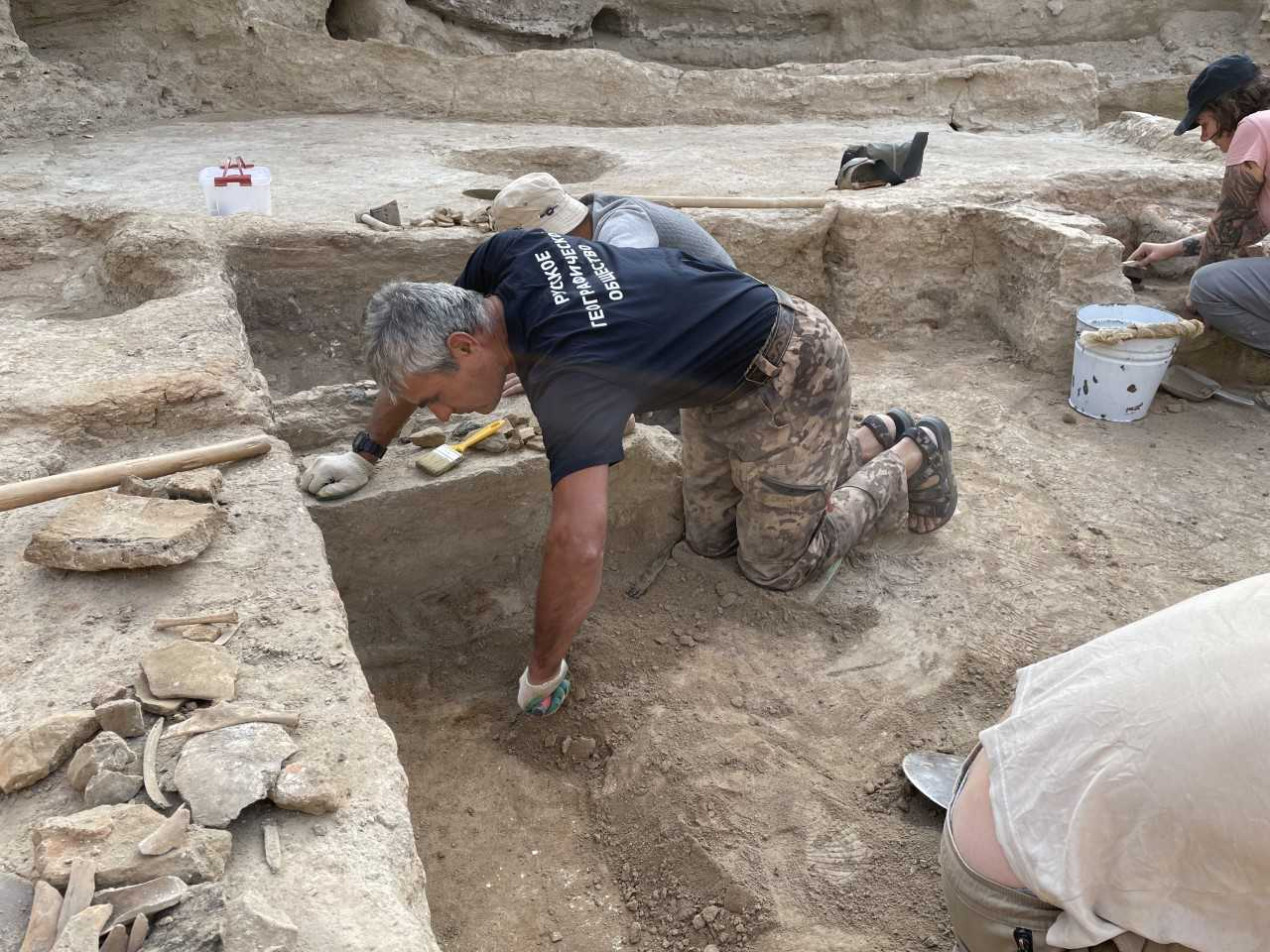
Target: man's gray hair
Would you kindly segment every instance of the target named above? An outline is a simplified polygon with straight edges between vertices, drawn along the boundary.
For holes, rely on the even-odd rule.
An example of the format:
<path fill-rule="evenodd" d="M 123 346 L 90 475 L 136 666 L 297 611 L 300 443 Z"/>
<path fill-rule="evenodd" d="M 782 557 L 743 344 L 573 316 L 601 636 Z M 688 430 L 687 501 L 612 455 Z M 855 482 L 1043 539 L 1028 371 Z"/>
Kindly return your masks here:
<path fill-rule="evenodd" d="M 408 282 L 387 283 L 373 294 L 365 310 L 363 330 L 363 352 L 371 376 L 392 395 L 400 394 L 407 375 L 454 371 L 458 367 L 449 350 L 448 337 L 458 331 L 474 335 L 490 330 L 491 324 L 480 293 L 449 284 Z"/>

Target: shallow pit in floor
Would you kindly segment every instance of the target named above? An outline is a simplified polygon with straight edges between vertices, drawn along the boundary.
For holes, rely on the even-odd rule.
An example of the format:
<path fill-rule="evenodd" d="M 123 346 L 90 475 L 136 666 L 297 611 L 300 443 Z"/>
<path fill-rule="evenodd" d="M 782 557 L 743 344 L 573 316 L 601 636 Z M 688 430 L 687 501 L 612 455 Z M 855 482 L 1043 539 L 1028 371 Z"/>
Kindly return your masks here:
<path fill-rule="evenodd" d="M 130 266 L 130 251 L 120 250 L 118 240 L 124 227 L 119 219 L 88 221 L 65 215 L 26 215 L 16 213 L 0 217 L 0 300 L 0 320 L 37 320 L 88 321 L 123 312 L 171 290 L 151 284 L 145 273 L 134 273 Z"/>
<path fill-rule="evenodd" d="M 546 172 L 562 183 L 589 182 L 618 167 L 622 162 L 616 154 L 594 148 L 581 146 L 544 146 L 540 147 L 513 147 L 461 150 L 448 153 L 442 160 L 445 165 L 502 177 L 510 180 L 532 172 Z"/>

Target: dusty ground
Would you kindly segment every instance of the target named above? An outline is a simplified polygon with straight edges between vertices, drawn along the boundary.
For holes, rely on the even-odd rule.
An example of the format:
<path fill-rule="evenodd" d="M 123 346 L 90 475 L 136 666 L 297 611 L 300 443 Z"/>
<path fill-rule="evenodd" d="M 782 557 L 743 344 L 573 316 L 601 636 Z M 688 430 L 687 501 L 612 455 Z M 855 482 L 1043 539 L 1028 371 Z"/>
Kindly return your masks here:
<path fill-rule="evenodd" d="M 1267 570 L 1270 549 L 1263 531 L 1270 432 L 1265 414 L 1213 403 L 1182 408 L 1165 398 L 1144 422 L 1130 427 L 1071 418 L 1063 379 L 1028 372 L 990 341 L 933 333 L 852 345 L 860 407 L 898 405 L 944 414 L 954 429 L 962 503 L 953 523 L 930 538 L 895 532 L 856 552 L 815 605 L 753 589 L 726 563 L 672 562 L 642 601 L 631 602 L 615 572 L 571 656 L 580 691 L 559 716 L 542 722 L 515 717 L 509 689 L 523 662 L 531 621 L 528 613 L 445 635 L 467 643 L 416 664 L 366 670 L 382 714 L 394 728 L 412 783 L 411 800 L 439 938 L 453 952 L 550 947 L 551 932 L 562 934 L 561 949 L 701 948 L 708 944 L 773 952 L 950 948 L 938 882 L 937 847 L 941 816 L 908 788 L 897 766 L 910 749 L 964 752 L 1010 702 L 1014 670 L 1202 590 Z M 729 903 L 745 915 L 723 914 L 714 933 L 692 929 L 691 916 L 709 902 Z M 597 753 L 579 763 L 560 751 L 565 737 L 596 739 Z"/>
<path fill-rule="evenodd" d="M 892 122 L 790 123 L 774 126 L 663 126 L 654 129 L 438 122 L 363 116 L 311 116 L 279 119 L 184 120 L 133 131 L 98 133 L 93 140 L 63 139 L 14 144 L 5 149 L 0 191 L 15 206 L 100 202 L 110 207 L 202 216 L 204 211 L 197 170 L 228 155 L 241 155 L 272 170 L 273 217 L 285 221 L 349 223 L 354 212 L 396 197 L 405 217 L 420 216 L 441 203 L 475 210 L 487 203 L 461 197 L 462 189 L 500 186 L 519 174 L 547 169 L 563 182 L 587 183 L 578 189 L 640 194 L 817 195 L 831 188 L 843 148 L 852 143 L 906 139 L 923 127 L 931 132 L 922 179 L 901 189 L 832 194 L 836 199 L 858 205 L 885 205 L 917 195 L 931 199 L 1003 198 L 1026 192 L 1048 176 L 1175 172 L 1180 163 L 1089 134 L 1065 133 L 1016 134 L 955 132 L 947 127 L 898 119 Z"/>

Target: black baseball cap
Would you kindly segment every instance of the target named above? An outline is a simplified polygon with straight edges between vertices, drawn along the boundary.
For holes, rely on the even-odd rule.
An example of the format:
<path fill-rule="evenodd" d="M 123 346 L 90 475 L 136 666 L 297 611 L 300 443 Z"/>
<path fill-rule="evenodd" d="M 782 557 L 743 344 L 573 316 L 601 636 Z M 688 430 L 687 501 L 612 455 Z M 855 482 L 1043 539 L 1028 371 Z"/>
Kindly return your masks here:
<path fill-rule="evenodd" d="M 1259 75 L 1260 69 L 1248 56 L 1241 54 L 1232 54 L 1220 58 L 1204 68 L 1188 88 L 1188 109 L 1184 117 L 1175 129 L 1175 135 L 1179 136 L 1196 127 L 1199 113 L 1217 98 L 1246 84 Z"/>

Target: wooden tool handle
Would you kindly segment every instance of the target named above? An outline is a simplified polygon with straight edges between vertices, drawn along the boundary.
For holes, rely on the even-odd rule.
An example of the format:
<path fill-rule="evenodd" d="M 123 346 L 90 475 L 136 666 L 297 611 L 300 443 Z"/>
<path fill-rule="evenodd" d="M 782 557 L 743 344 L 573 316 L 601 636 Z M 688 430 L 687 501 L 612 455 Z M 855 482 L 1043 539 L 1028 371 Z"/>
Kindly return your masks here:
<path fill-rule="evenodd" d="M 777 197 L 735 196 L 653 195 L 655 196 L 640 196 L 650 202 L 676 208 L 724 208 L 753 209 L 766 208 L 770 209 L 823 208 L 829 200 L 829 196 L 799 196 Z"/>
<path fill-rule="evenodd" d="M 127 475 L 143 478 L 152 478 L 267 454 L 273 445 L 264 435 L 170 453 L 134 459 L 6 485 L 0 487 L 0 511 L 6 511 L 62 497 L 114 487 Z"/>
<path fill-rule="evenodd" d="M 459 443 L 454 445 L 454 449 L 461 453 L 478 443 L 500 431 L 508 421 L 501 419 L 492 422 L 471 433 Z"/>

